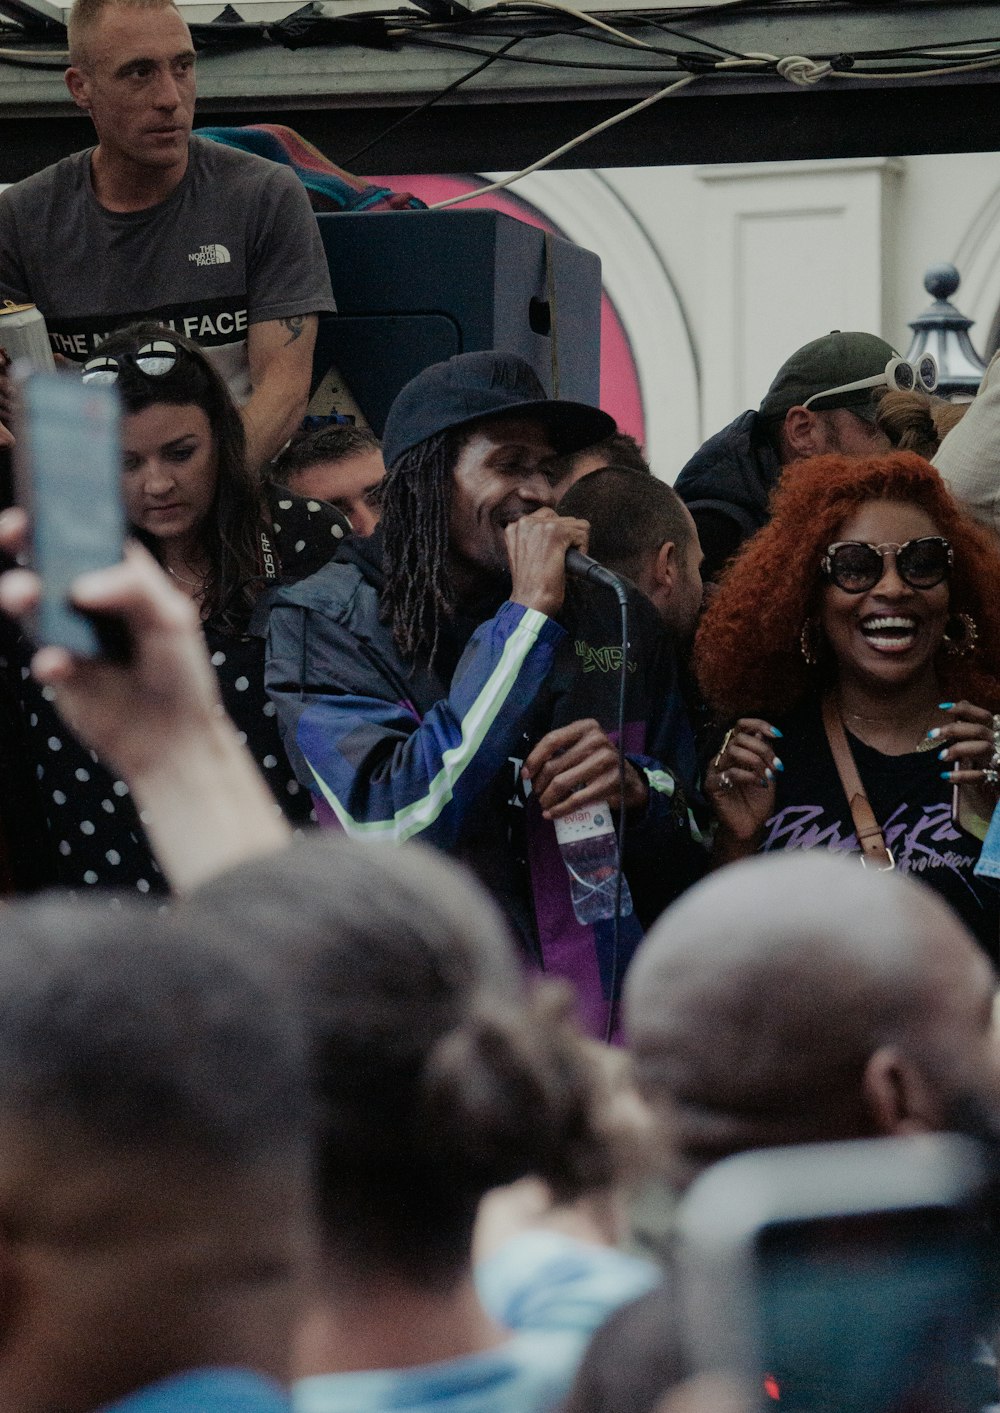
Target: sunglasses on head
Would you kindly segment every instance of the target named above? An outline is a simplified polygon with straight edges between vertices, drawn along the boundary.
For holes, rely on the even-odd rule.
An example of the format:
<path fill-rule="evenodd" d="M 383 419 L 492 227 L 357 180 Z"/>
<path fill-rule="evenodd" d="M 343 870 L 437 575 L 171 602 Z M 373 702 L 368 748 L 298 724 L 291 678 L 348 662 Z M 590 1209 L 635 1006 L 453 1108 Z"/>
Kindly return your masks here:
<path fill-rule="evenodd" d="M 134 351 L 113 355 L 98 353 L 83 365 L 81 376 L 84 383 L 109 384 L 117 382 L 123 366 L 130 365 L 146 376 L 154 378 L 165 376 L 172 371 L 186 350 L 166 339 L 155 339 L 144 344 Z"/>
<path fill-rule="evenodd" d="M 885 556 L 891 553 L 899 577 L 910 587 L 918 589 L 933 589 L 945 579 L 953 562 L 953 553 L 950 543 L 941 536 L 927 536 L 896 544 L 889 543 L 878 545 L 854 541 L 837 542 L 829 545 L 820 565 L 823 574 L 837 587 L 850 594 L 859 594 L 870 590 L 876 586 L 886 571 Z"/>
<path fill-rule="evenodd" d="M 915 363 L 895 356 L 890 359 L 881 374 L 828 389 L 809 396 L 801 405 L 807 409 L 814 401 L 849 392 L 885 387 L 891 390 L 932 392 L 936 388 L 938 380 L 938 368 L 935 358 L 930 353 L 922 355 Z"/>

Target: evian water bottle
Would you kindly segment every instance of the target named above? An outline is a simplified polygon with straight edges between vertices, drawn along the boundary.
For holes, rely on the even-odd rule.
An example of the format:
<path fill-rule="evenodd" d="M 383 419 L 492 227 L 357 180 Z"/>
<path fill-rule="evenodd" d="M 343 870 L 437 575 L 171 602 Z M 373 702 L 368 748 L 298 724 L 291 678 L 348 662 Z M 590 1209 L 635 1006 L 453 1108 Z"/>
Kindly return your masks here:
<path fill-rule="evenodd" d="M 614 918 L 619 860 L 617 842 L 610 808 L 605 801 L 579 807 L 571 813 L 555 821 L 556 837 L 569 875 L 572 903 L 576 919 L 583 925 Z M 633 904 L 627 881 L 622 877 L 620 915 L 625 916 L 632 914 Z"/>

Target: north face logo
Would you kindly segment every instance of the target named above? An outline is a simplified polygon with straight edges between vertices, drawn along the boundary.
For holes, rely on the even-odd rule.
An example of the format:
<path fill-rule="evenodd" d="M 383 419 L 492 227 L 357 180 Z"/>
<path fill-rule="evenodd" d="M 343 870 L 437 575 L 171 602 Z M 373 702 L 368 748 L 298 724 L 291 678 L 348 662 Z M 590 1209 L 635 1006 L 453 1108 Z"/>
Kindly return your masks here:
<path fill-rule="evenodd" d="M 231 262 L 231 254 L 223 244 L 205 244 L 197 251 L 189 253 L 188 260 L 200 266 L 218 265 Z"/>

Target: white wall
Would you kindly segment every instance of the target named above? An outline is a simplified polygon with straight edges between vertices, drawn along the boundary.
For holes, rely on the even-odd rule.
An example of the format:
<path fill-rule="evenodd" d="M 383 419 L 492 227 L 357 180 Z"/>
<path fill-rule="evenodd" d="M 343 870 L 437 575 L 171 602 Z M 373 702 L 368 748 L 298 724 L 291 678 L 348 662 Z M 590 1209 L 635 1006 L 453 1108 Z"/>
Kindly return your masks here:
<path fill-rule="evenodd" d="M 836 162 L 538 173 L 515 188 L 576 239 L 597 251 L 604 263 L 606 284 L 634 344 L 646 406 L 648 451 L 658 474 L 671 481 L 697 445 L 743 409 L 758 402 L 777 367 L 794 348 L 832 328 L 860 328 L 881 334 L 904 353 L 911 339 L 908 323 L 930 303 L 922 278 L 928 266 L 949 259 L 964 277 L 954 302 L 977 322 L 971 337 L 981 353 L 1000 302 L 1000 173 L 992 153 Z"/>

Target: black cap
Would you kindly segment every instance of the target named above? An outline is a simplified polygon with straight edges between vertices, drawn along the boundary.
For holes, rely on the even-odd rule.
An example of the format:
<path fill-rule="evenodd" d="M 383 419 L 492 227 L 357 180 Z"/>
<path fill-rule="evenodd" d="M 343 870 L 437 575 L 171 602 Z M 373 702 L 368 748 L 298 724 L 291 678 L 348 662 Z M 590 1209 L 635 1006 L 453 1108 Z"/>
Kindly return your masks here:
<path fill-rule="evenodd" d="M 383 459 L 389 468 L 405 453 L 436 433 L 469 425 L 478 420 L 503 416 L 531 418 L 544 425 L 556 454 L 569 454 L 599 442 L 617 431 L 613 417 L 587 404 L 548 398 L 536 373 L 522 357 L 508 353 L 484 351 L 456 355 L 447 360 L 427 367 L 400 390 L 389 409 L 382 438 Z"/>
<path fill-rule="evenodd" d="M 816 412 L 844 407 L 864 420 L 874 423 L 877 407 L 872 388 L 822 395 L 846 384 L 881 375 L 890 359 L 898 356 L 892 346 L 879 337 L 863 332 L 844 332 L 836 330 L 796 350 L 780 368 L 760 406 L 760 414 L 765 418 L 784 417 L 791 408 L 815 397 L 809 406 Z"/>

